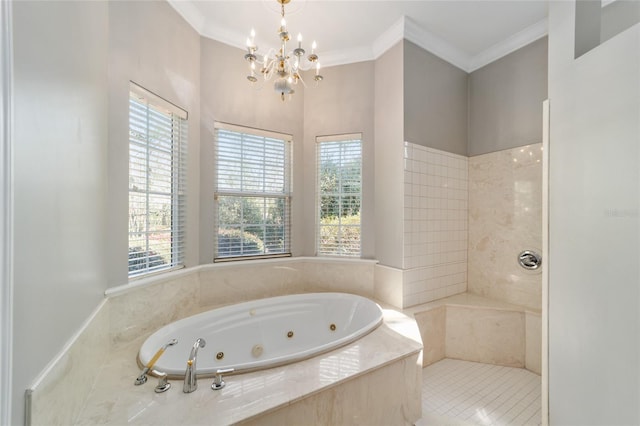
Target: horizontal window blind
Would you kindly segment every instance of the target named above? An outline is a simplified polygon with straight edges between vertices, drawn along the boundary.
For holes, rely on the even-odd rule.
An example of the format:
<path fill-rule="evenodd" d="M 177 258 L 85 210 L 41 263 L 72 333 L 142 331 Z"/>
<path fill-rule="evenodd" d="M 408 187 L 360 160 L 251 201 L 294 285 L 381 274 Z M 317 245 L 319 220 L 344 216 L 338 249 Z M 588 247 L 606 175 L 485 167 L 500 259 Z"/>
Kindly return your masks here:
<path fill-rule="evenodd" d="M 247 258 L 284 255 L 290 254 L 291 136 L 230 125 L 216 122 L 215 137 L 216 186 L 215 199 L 215 226 L 217 230 L 214 261 L 229 260 L 237 258 Z"/>
<path fill-rule="evenodd" d="M 362 153 L 361 134 L 317 137 L 317 163 L 316 167 L 317 185 L 317 216 L 316 251 L 317 255 L 359 257 L 361 253 L 361 215 L 362 181 L 361 177 L 362 159 Z"/>
<path fill-rule="evenodd" d="M 131 278 L 166 269 L 172 269 L 183 265 L 185 242 L 185 217 L 186 201 L 185 196 L 186 168 L 187 120 L 186 112 L 132 83 L 131 86 L 129 108 L 129 214 L 128 237 L 129 244 L 128 273 Z"/>

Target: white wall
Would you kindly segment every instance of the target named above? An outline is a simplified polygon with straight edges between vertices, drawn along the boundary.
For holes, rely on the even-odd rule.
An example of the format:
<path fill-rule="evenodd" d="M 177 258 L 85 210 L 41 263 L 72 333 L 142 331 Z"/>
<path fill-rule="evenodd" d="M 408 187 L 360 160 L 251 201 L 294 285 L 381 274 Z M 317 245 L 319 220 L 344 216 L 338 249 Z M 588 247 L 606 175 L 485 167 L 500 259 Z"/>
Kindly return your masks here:
<path fill-rule="evenodd" d="M 324 80 L 317 88 L 313 82 L 312 73 L 308 73 L 309 87 L 305 90 L 304 107 L 304 184 L 305 189 L 304 194 L 304 255 L 315 255 L 315 247 L 316 229 L 315 225 L 316 207 L 316 136 L 355 133 L 362 133 L 362 180 L 361 239 L 362 257 L 372 259 L 376 256 L 375 246 L 374 167 L 374 61 L 356 63 L 322 69 Z"/>
<path fill-rule="evenodd" d="M 106 2 L 13 2 L 14 78 L 14 238 L 14 278 L 13 385 L 12 424 L 23 424 L 24 392 L 34 378 L 55 355 L 99 303 L 106 288 L 105 240 L 106 236 L 107 152 L 107 40 L 108 11 Z"/>
<path fill-rule="evenodd" d="M 214 238 L 214 178 L 215 174 L 213 142 L 214 134 L 214 122 L 218 121 L 293 135 L 292 243 L 291 248 L 294 255 L 302 255 L 304 222 L 313 222 L 303 216 L 303 122 L 303 102 L 305 91 L 302 85 L 298 85 L 292 98 L 283 102 L 273 88 L 273 82 L 259 83 L 255 88 L 244 78 L 248 73 L 247 63 L 243 58 L 245 52 L 241 50 L 207 38 L 201 38 L 201 105 L 202 117 L 201 124 L 200 179 L 201 185 L 200 228 L 200 264 L 207 264 L 213 262 Z"/>
<path fill-rule="evenodd" d="M 374 111 L 375 151 L 375 217 L 376 257 L 382 265 L 397 268 L 403 268 L 403 218 L 404 186 L 403 175 L 404 121 L 404 81 L 398 76 L 403 65 L 404 51 L 404 42 L 399 42 L 376 60 L 374 70 L 375 75 L 374 80 L 375 103 Z"/>
<path fill-rule="evenodd" d="M 129 82 L 132 81 L 187 111 L 188 115 L 186 244 L 185 263 L 188 267 L 198 265 L 199 236 L 200 151 L 200 35 L 179 16 L 166 1 L 114 1 L 109 3 L 109 137 L 108 160 L 109 169 L 108 220 L 108 283 L 110 287 L 128 283 L 127 255 L 128 251 L 127 220 L 128 212 L 129 110 Z"/>
<path fill-rule="evenodd" d="M 11 142 L 12 68 L 12 20 L 11 2 L 0 2 L 0 172 L 0 424 L 9 424 L 11 413 L 11 364 L 13 300 L 12 291 L 12 249 L 13 243 L 12 214 L 13 210 L 12 201 L 12 146 Z"/>
<path fill-rule="evenodd" d="M 549 373 L 550 423 L 559 425 L 640 424 L 640 235 L 640 25 L 636 25 L 574 60 L 574 2 L 550 2 L 549 19 L 550 181 L 549 314 Z"/>

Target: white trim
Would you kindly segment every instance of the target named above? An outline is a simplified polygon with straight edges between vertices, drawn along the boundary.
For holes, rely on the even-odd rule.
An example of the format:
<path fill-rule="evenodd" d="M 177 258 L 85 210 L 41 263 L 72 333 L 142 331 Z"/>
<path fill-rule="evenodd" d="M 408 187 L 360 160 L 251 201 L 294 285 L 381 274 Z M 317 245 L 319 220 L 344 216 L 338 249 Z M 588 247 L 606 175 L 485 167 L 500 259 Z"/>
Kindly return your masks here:
<path fill-rule="evenodd" d="M 393 24 L 390 27 L 374 40 L 371 48 L 373 53 L 373 60 L 378 58 L 404 38 L 405 21 L 405 17 L 403 16 Z"/>
<path fill-rule="evenodd" d="M 543 426 L 549 426 L 549 346 L 548 338 L 549 322 L 548 310 L 549 300 L 549 166 L 550 150 L 549 146 L 550 142 L 549 136 L 550 124 L 550 105 L 548 99 L 543 102 L 543 136 L 542 147 L 543 151 L 542 155 L 543 159 L 542 188 L 542 285 L 541 348 L 541 420 Z"/>
<path fill-rule="evenodd" d="M 130 81 L 129 87 L 130 93 L 135 95 L 141 102 L 153 104 L 154 107 L 161 108 L 167 111 L 167 113 L 173 114 L 184 120 L 188 120 L 188 112 L 184 109 L 168 100 L 165 99 L 132 81 Z"/>
<path fill-rule="evenodd" d="M 289 134 L 282 133 L 249 127 L 236 125 L 228 123 L 220 122 L 216 121 L 214 124 L 214 129 L 218 129 L 230 131 L 240 133 L 249 133 L 256 136 L 268 138 L 279 139 L 289 142 L 293 142 L 293 136 Z"/>
<path fill-rule="evenodd" d="M 357 140 L 362 141 L 362 133 L 347 133 L 345 134 L 332 135 L 318 136 L 316 138 L 316 143 L 329 142 L 335 142 L 346 141 Z"/>
<path fill-rule="evenodd" d="M 472 72 L 513 52 L 547 35 L 548 33 L 548 21 L 546 18 L 538 22 L 513 35 L 506 39 L 494 45 L 470 59 L 467 72 Z"/>
<path fill-rule="evenodd" d="M 374 60 L 376 58 L 371 47 L 367 46 L 358 47 L 349 49 L 344 49 L 337 51 L 323 52 L 320 61 L 322 67 L 338 66 L 343 65 Z"/>
<path fill-rule="evenodd" d="M 12 68 L 13 64 L 12 45 L 12 20 L 11 1 L 2 0 L 0 4 L 0 135 L 1 142 L 0 151 L 0 240 L 0 368 L 0 425 L 11 424 L 12 404 L 12 355 L 13 323 L 13 190 L 12 167 Z"/>
<path fill-rule="evenodd" d="M 205 21 L 203 16 L 202 16 L 191 2 L 175 0 L 166 0 L 169 4 L 190 26 L 200 34 L 204 36 L 204 31 Z M 244 40 L 241 37 L 240 40 Z"/>
<path fill-rule="evenodd" d="M 442 38 L 423 28 L 410 18 L 403 15 L 369 45 L 364 45 L 336 51 L 324 52 L 321 56 L 321 62 L 323 66 L 336 66 L 372 60 L 377 59 L 401 40 L 406 39 L 455 66 L 469 73 L 547 35 L 547 19 L 542 20 L 475 55 L 470 55 L 465 51 L 456 47 Z M 175 0 L 166 0 L 177 12 L 200 35 L 243 50 L 247 49 L 244 43 L 246 35 L 220 27 L 214 27 L 207 25 L 205 19 L 191 2 Z M 603 7 L 616 0 L 602 0 Z"/>
<path fill-rule="evenodd" d="M 409 18 L 405 18 L 404 38 L 413 43 L 455 66 L 469 73 L 471 57 L 468 53 L 454 46 L 445 40 L 426 30 L 421 27 Z"/>
<path fill-rule="evenodd" d="M 27 390 L 33 392 L 46 378 L 82 335 L 93 322 L 102 309 L 106 309 L 105 307 L 109 300 L 105 298 L 102 301 L 92 313 L 83 323 L 81 326 L 66 343 L 57 355 L 49 362 L 32 383 Z"/>

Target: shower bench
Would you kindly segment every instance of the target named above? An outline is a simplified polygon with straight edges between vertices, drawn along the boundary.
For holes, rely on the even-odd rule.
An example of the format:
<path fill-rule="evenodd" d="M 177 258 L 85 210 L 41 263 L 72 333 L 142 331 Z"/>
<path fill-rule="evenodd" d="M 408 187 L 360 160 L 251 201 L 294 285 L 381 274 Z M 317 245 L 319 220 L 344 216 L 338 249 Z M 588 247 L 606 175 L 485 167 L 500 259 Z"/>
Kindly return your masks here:
<path fill-rule="evenodd" d="M 423 368 L 444 358 L 451 358 L 527 369 L 537 374 L 541 374 L 541 316 L 540 311 L 468 293 L 463 293 L 404 309 L 405 314 L 414 316 L 419 328 L 423 343 Z"/>

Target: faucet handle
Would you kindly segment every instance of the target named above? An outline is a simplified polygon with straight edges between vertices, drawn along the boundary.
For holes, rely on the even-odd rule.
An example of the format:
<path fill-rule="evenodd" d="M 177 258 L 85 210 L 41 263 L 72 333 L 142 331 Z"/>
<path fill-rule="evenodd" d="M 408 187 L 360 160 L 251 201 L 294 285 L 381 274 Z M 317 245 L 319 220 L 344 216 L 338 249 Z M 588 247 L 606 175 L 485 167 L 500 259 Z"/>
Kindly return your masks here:
<path fill-rule="evenodd" d="M 213 384 L 212 382 L 211 388 L 214 390 L 219 390 L 225 387 L 225 383 L 222 377 L 222 374 L 228 374 L 233 372 L 236 370 L 233 368 L 230 368 L 226 369 L 218 369 L 215 374 Z"/>
<path fill-rule="evenodd" d="M 155 370 L 153 370 L 153 374 L 159 377 L 159 381 L 157 385 L 154 389 L 155 393 L 162 393 L 170 389 L 172 384 L 168 382 L 168 377 L 167 373 L 161 372 L 159 372 Z"/>
<path fill-rule="evenodd" d="M 134 383 L 136 385 L 141 385 L 147 382 L 147 373 L 152 370 L 153 367 L 157 361 L 162 355 L 168 347 L 173 346 L 178 343 L 178 339 L 172 339 L 158 350 L 152 358 L 146 365 Z"/>

